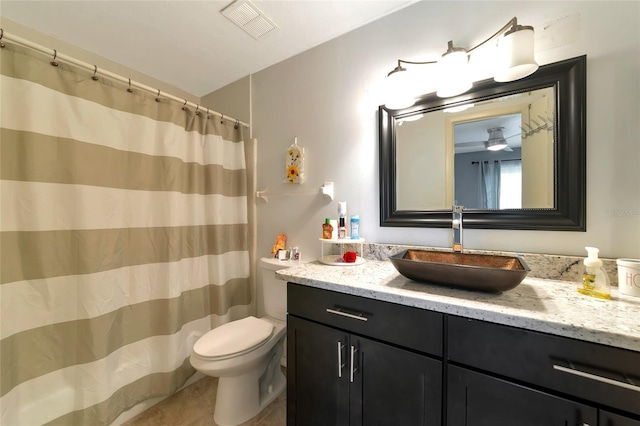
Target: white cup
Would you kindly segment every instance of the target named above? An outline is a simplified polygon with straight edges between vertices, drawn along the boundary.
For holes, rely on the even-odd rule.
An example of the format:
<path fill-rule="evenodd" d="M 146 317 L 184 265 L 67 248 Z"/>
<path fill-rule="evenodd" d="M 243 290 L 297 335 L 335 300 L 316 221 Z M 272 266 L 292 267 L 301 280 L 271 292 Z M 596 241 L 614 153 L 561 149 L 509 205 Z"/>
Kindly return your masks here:
<path fill-rule="evenodd" d="M 618 273 L 618 284 L 620 293 L 631 296 L 640 297 L 640 259 L 617 259 Z"/>

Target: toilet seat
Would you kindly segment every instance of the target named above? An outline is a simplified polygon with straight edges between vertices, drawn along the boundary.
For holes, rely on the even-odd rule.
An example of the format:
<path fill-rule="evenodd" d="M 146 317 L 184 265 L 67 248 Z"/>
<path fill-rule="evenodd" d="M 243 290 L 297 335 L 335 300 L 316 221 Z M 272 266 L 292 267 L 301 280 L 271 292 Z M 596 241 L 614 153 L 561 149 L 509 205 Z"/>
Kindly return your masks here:
<path fill-rule="evenodd" d="M 220 360 L 235 357 L 251 351 L 268 341 L 273 334 L 275 327 L 272 323 L 252 316 L 243 319 L 230 322 L 220 326 L 208 332 L 199 339 L 195 344 L 193 348 L 194 354 L 200 358 L 208 360 Z"/>

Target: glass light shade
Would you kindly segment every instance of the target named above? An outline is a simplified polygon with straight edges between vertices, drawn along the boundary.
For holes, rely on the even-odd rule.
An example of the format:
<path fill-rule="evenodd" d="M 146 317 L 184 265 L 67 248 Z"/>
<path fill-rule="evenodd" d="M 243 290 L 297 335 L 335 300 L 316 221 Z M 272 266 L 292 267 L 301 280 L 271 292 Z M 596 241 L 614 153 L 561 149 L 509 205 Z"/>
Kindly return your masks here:
<path fill-rule="evenodd" d="M 485 142 L 485 149 L 492 151 L 498 151 L 507 148 L 508 145 L 506 141 L 503 136 L 504 127 L 494 127 L 496 128 L 491 128 L 486 131 L 489 133 L 489 138 L 487 142 Z"/>
<path fill-rule="evenodd" d="M 534 58 L 534 32 L 533 27 L 525 26 L 517 26 L 516 28 L 506 33 L 504 37 L 498 41 L 498 65 L 493 79 L 497 82 L 511 82 L 525 77 L 532 74 L 539 68 Z"/>
<path fill-rule="evenodd" d="M 467 52 L 463 49 L 448 52 L 442 56 L 437 65 L 439 69 L 440 81 L 438 89 L 436 93 L 438 97 L 450 97 L 462 94 L 467 91 L 473 86 L 469 75 L 468 64 L 468 57 Z"/>
<path fill-rule="evenodd" d="M 498 151 L 506 148 L 508 145 L 505 141 L 501 142 L 495 141 L 493 142 L 486 142 L 486 149 L 492 151 Z"/>
<path fill-rule="evenodd" d="M 392 109 L 400 109 L 409 107 L 415 103 L 415 97 L 410 94 L 411 86 L 410 88 L 409 79 L 407 75 L 407 71 L 403 68 L 398 67 L 387 76 L 385 80 L 386 90 L 386 98 L 385 107 Z"/>

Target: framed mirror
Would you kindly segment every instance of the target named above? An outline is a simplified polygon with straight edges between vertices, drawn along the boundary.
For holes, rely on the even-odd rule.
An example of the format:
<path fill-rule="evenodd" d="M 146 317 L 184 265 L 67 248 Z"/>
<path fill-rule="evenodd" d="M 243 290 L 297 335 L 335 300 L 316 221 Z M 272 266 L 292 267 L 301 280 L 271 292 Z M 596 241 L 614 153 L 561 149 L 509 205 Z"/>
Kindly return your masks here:
<path fill-rule="evenodd" d="M 465 206 L 464 223 L 466 228 L 490 229 L 553 230 L 586 231 L 586 55 L 571 59 L 542 66 L 529 77 L 509 83 L 499 83 L 489 80 L 476 83 L 470 91 L 454 98 L 443 99 L 431 94 L 419 98 L 413 106 L 399 111 L 379 106 L 380 176 L 380 226 L 421 227 L 451 227 L 453 204 Z"/>

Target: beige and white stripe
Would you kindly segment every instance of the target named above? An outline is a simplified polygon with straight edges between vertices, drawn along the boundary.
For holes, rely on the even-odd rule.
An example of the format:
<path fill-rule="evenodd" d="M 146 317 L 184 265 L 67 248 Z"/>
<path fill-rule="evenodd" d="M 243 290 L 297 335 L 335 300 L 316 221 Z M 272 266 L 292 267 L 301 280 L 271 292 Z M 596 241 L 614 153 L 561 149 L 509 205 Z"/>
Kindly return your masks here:
<path fill-rule="evenodd" d="M 162 155 L 200 164 L 205 164 L 205 158 L 219 158 L 218 163 L 230 170 L 245 169 L 243 144 L 226 141 L 219 135 L 215 134 L 202 135 L 195 130 L 185 132 L 184 126 L 171 122 L 157 122 L 151 118 L 116 110 L 89 100 L 71 97 L 36 83 L 2 75 L 0 79 L 0 100 L 3 105 L 12 105 L 4 110 L 0 116 L 0 127 L 20 131 L 27 131 L 60 138 L 87 142 L 124 151 L 153 155 Z M 82 125 L 73 125 L 66 119 L 73 114 Z M 50 104 L 55 104 L 57 108 L 53 111 L 47 110 Z M 29 99 L 39 99 L 35 105 L 29 104 Z M 158 143 L 150 144 L 150 140 L 161 141 L 162 145 Z M 117 122 L 119 126 L 112 126 L 112 122 Z M 102 117 L 99 121 L 94 118 Z"/>
<path fill-rule="evenodd" d="M 222 255 L 210 255 L 183 259 L 177 262 L 149 264 L 120 268 L 97 273 L 78 275 L 71 279 L 67 276 L 11 282 L 0 286 L 0 320 L 2 324 L 2 337 L 7 338 L 17 333 L 52 324 L 95 317 L 115 311 L 125 306 L 141 303 L 149 300 L 177 298 L 185 291 L 200 289 L 212 283 L 230 283 L 237 277 L 245 277 L 249 275 L 248 257 L 245 251 L 223 253 Z M 89 304 L 81 302 L 92 299 L 104 301 L 100 304 Z M 165 279 L 168 285 L 161 286 L 155 285 Z M 225 264 L 225 268 L 214 268 L 219 263 Z M 121 280 L 123 275 L 129 277 L 128 281 Z M 22 314 L 29 311 L 29 315 Z"/>
<path fill-rule="evenodd" d="M 36 182 L 0 181 L 0 192 L 4 203 L 12 204 L 15 208 L 3 212 L 0 222 L 1 229 L 5 231 L 33 231 L 87 229 L 105 229 L 180 226 L 184 221 L 184 217 L 190 216 L 190 223 L 197 226 L 208 225 L 230 225 L 235 223 L 238 213 L 246 215 L 247 196 L 228 196 L 217 194 L 188 194 L 172 191 L 156 191 L 130 190 L 91 186 Z M 84 201 L 81 209 L 75 204 L 79 198 Z M 166 203 L 171 204 L 172 210 L 161 208 Z"/>

